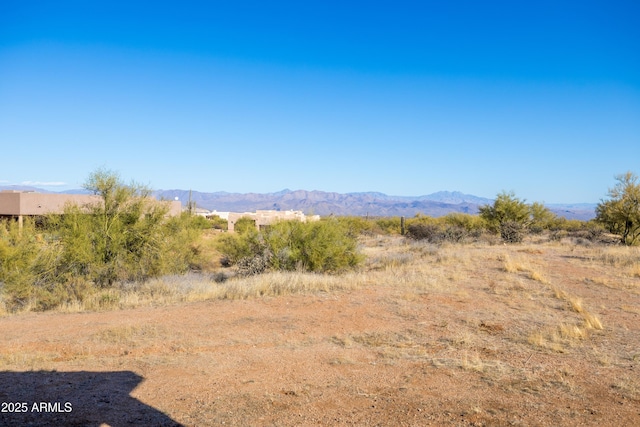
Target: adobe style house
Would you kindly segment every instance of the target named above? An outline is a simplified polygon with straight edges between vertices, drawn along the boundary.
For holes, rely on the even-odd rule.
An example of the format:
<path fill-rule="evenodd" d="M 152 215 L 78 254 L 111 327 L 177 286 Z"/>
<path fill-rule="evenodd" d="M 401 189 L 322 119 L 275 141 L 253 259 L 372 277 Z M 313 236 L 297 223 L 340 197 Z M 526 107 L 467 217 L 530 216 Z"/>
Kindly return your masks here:
<path fill-rule="evenodd" d="M 297 220 L 302 222 L 311 221 L 316 221 L 320 219 L 320 215 L 306 216 L 302 211 L 294 211 L 258 210 L 254 213 L 248 212 L 243 213 L 229 212 L 227 216 L 229 232 L 234 232 L 236 221 L 242 218 L 248 218 L 254 220 L 257 229 L 261 228 L 280 220 Z"/>
<path fill-rule="evenodd" d="M 17 219 L 21 227 L 24 216 L 40 216 L 50 214 L 63 214 L 66 204 L 74 204 L 80 206 L 94 205 L 102 203 L 101 196 L 92 195 L 43 193 L 8 190 L 0 191 L 0 218 L 12 218 Z M 169 201 L 157 203 L 170 203 L 168 215 L 172 216 L 179 215 L 183 209 L 179 201 Z"/>

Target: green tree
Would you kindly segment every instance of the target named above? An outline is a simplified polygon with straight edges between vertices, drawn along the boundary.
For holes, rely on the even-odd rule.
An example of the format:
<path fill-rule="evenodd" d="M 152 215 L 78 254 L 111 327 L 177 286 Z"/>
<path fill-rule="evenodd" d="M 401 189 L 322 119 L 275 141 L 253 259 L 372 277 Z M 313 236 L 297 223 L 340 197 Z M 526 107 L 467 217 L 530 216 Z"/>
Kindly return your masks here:
<path fill-rule="evenodd" d="M 488 225 L 489 229 L 495 232 L 499 232 L 504 240 L 510 242 L 518 242 L 522 240 L 524 233 L 528 230 L 540 230 L 548 228 L 553 222 L 555 215 L 551 212 L 541 203 L 535 202 L 530 205 L 526 204 L 525 200 L 518 199 L 513 192 L 503 192 L 497 195 L 493 205 L 484 205 L 479 208 L 480 217 L 484 219 Z"/>
<path fill-rule="evenodd" d="M 99 170 L 90 175 L 85 187 L 100 197 L 95 203 L 85 206 L 67 205 L 62 215 L 50 215 L 39 224 L 27 218 L 21 230 L 16 221 L 0 221 L 0 303 L 10 311 L 25 309 L 46 310 L 73 301 L 80 301 L 95 292 L 95 288 L 109 286 L 119 281 L 139 281 L 165 274 L 179 273 L 198 268 L 200 261 L 199 239 L 204 219 L 186 214 L 169 218 L 167 204 L 151 199 L 148 188 L 134 184 L 125 185 L 116 173 L 104 170 Z"/>
<path fill-rule="evenodd" d="M 617 184 L 608 190 L 608 200 L 603 200 L 596 206 L 596 221 L 602 224 L 612 233 L 620 235 L 622 244 L 631 245 L 638 243 L 640 236 L 640 185 L 638 182 L 638 176 L 630 171 L 616 176 Z"/>
<path fill-rule="evenodd" d="M 219 250 L 225 257 L 225 263 L 238 265 L 248 274 L 259 273 L 267 269 L 291 271 L 297 269 L 314 272 L 338 272 L 356 267 L 363 259 L 358 251 L 357 236 L 351 234 L 344 223 L 333 218 L 314 222 L 284 221 L 277 222 L 260 231 L 253 229 L 242 234 L 237 233 L 224 235 L 219 241 Z"/>
<path fill-rule="evenodd" d="M 533 230 L 538 230 L 549 229 L 553 225 L 556 218 L 556 215 L 552 213 L 549 209 L 544 206 L 544 204 L 538 202 L 534 202 L 529 206 L 530 218 L 530 228 Z"/>
<path fill-rule="evenodd" d="M 501 226 L 510 221 L 524 225 L 528 224 L 530 217 L 530 211 L 529 207 L 525 202 L 516 197 L 514 192 L 503 192 L 499 193 L 494 201 L 493 205 L 484 205 L 479 208 L 480 215 L 487 223 L 490 229 L 494 231 L 499 231 Z"/>
<path fill-rule="evenodd" d="M 143 280 L 175 269 L 167 269 L 167 264 L 172 258 L 185 259 L 184 255 L 176 253 L 176 240 L 185 238 L 185 234 L 181 232 L 181 228 L 188 227 L 189 217 L 167 221 L 168 206 L 151 198 L 151 191 L 146 187 L 133 183 L 127 186 L 115 172 L 100 169 L 90 175 L 84 187 L 100 197 L 100 202 L 86 206 L 68 206 L 63 216 L 51 219 L 52 223 L 56 223 L 58 235 L 63 247 L 64 268 L 69 274 L 87 277 L 99 286 L 109 286 L 119 280 Z M 184 250 L 189 250 L 183 245 L 178 245 Z"/>

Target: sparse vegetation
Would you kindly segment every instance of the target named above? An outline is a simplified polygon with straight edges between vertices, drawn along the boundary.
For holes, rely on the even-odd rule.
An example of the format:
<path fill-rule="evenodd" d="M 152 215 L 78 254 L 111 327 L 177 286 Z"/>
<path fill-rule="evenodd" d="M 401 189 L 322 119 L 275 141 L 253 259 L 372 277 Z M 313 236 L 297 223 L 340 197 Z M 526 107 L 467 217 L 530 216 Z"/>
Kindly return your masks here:
<path fill-rule="evenodd" d="M 616 176 L 617 183 L 613 188 L 609 189 L 608 199 L 600 202 L 596 209 L 596 220 L 605 226 L 612 233 L 619 235 L 622 243 L 626 245 L 632 245 L 637 244 L 640 240 L 640 184 L 638 181 L 638 176 L 631 172 Z"/>
<path fill-rule="evenodd" d="M 486 205 L 479 208 L 481 218 L 485 220 L 490 231 L 499 232 L 503 241 L 507 243 L 518 243 L 522 242 L 526 233 L 529 232 L 539 233 L 546 229 L 549 229 L 555 220 L 555 216 L 543 205 L 537 202 L 527 206 L 524 200 L 517 198 L 513 192 L 502 192 L 497 195 L 493 205 Z"/>
<path fill-rule="evenodd" d="M 628 376 L 628 366 L 638 359 L 634 318 L 637 314 L 638 279 L 627 273 L 637 259 L 638 247 L 591 245 L 577 245 L 569 239 L 558 242 L 529 236 L 518 246 L 493 245 L 470 239 L 464 245 L 366 233 L 356 238 L 360 253 L 366 257 L 360 268 L 337 275 L 295 271 L 269 271 L 249 276 L 236 274 L 237 268 L 224 268 L 216 271 L 163 276 L 142 281 L 118 282 L 93 292 L 82 301 L 59 305 L 58 311 L 126 310 L 126 315 L 103 313 L 64 316 L 64 321 L 83 329 L 71 338 L 68 328 L 60 328 L 65 336 L 58 339 L 41 330 L 39 348 L 32 337 L 22 343 L 13 338 L 0 349 L 0 364 L 5 370 L 84 368 L 92 361 L 117 368 L 143 366 L 148 384 L 160 383 L 198 364 L 202 387 L 190 396 L 213 402 L 202 390 L 212 385 L 210 379 L 238 372 L 238 366 L 247 360 L 260 362 L 239 381 L 243 393 L 262 403 L 255 408 L 271 408 L 271 398 L 296 399 L 302 395 L 316 403 L 334 390 L 341 399 L 369 399 L 377 406 L 386 395 L 405 407 L 415 401 L 415 395 L 430 396 L 432 386 L 453 380 L 456 395 L 470 384 L 500 397 L 502 403 L 552 391 L 555 400 L 636 399 L 637 379 Z M 222 242 L 230 236 L 246 240 L 255 229 L 243 236 L 208 231 L 206 235 Z M 37 315 L 2 319 L 17 325 L 41 319 Z M 491 408 L 493 400 L 474 396 L 474 407 Z M 216 393 L 237 397 L 237 384 L 232 392 L 218 384 Z M 177 420 L 193 421 L 197 408 L 187 417 L 173 408 Z M 152 310 L 128 310 L 132 308 L 164 305 Z M 287 369 L 305 359 L 305 368 Z M 288 383 L 270 386 L 282 378 L 291 378 Z M 283 230 L 271 237 L 282 242 Z M 592 378 L 593 369 L 600 369 L 597 381 Z M 585 392 L 585 381 L 597 390 Z M 350 381 L 331 383 L 339 376 Z M 223 403 L 216 399 L 215 410 Z M 497 420 L 494 413 L 486 420 Z"/>
<path fill-rule="evenodd" d="M 17 311 L 26 309 L 45 310 L 89 298 L 101 289 L 113 287 L 118 282 L 141 281 L 167 274 L 184 272 L 197 267 L 199 249 L 197 243 L 202 223 L 188 214 L 168 219 L 166 206 L 149 198 L 150 191 L 145 187 L 134 184 L 125 185 L 115 173 L 99 169 L 89 177 L 85 187 L 101 197 L 101 203 L 87 206 L 67 206 L 63 215 L 51 215 L 39 226 L 27 219 L 21 231 L 15 221 L 3 221 L 0 225 L 0 281 L 2 297 L 7 311 Z"/>
<path fill-rule="evenodd" d="M 363 260 L 357 249 L 357 239 L 341 222 L 334 219 L 328 219 L 324 221 L 304 223 L 297 221 L 283 221 L 273 224 L 263 230 L 248 230 L 241 234 L 227 235 L 220 239 L 219 251 L 225 256 L 227 265 L 239 265 L 241 273 L 249 275 L 261 273 L 269 269 L 277 271 L 303 271 L 333 273 L 356 267 Z"/>

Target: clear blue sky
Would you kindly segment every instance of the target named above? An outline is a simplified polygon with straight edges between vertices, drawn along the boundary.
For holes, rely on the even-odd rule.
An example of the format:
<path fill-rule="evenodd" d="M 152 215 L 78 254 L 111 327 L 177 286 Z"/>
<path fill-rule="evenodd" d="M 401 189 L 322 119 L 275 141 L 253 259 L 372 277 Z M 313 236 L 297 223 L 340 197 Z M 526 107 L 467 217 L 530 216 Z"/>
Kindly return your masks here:
<path fill-rule="evenodd" d="M 126 181 L 134 180 L 156 189 L 189 188 L 200 191 L 275 192 L 285 188 L 342 192 L 379 191 L 394 195 L 420 195 L 449 189 L 491 198 L 504 189 L 530 201 L 561 202 L 597 202 L 615 182 L 614 175 L 630 170 L 640 174 L 640 2 L 636 1 L 326 1 L 117 1 L 33 2 L 2 0 L 0 10 L 0 185 L 34 183 L 54 191 L 80 187 L 90 172 L 102 166 L 119 172 Z"/>

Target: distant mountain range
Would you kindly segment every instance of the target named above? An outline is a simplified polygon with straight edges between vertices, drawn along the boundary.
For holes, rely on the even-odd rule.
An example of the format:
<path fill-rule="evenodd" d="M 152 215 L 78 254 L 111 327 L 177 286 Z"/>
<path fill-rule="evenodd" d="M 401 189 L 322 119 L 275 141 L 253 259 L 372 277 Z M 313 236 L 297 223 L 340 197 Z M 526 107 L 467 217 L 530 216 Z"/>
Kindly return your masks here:
<path fill-rule="evenodd" d="M 476 214 L 480 206 L 493 203 L 491 199 L 456 192 L 443 191 L 417 197 L 393 196 L 376 192 L 341 193 L 285 189 L 275 193 L 231 193 L 223 192 L 207 193 L 191 191 L 191 199 L 198 207 L 210 210 L 240 212 L 260 210 L 298 210 L 323 216 L 329 215 L 386 216 L 401 216 L 412 217 L 419 213 L 435 217 L 454 212 Z M 589 220 L 595 217 L 595 204 L 548 204 L 548 208 L 558 215 L 571 219 Z M 185 206 L 189 199 L 189 190 L 160 190 L 153 193 L 159 198 L 173 200 L 177 197 Z"/>
<path fill-rule="evenodd" d="M 401 216 L 412 217 L 419 213 L 431 216 L 441 216 L 454 212 L 476 214 L 480 206 L 493 203 L 491 199 L 456 192 L 443 191 L 416 197 L 392 196 L 376 192 L 341 193 L 285 189 L 274 193 L 239 193 L 217 192 L 211 193 L 191 191 L 191 199 L 197 207 L 222 212 L 242 212 L 260 210 L 299 210 L 309 214 L 327 215 L 386 216 Z M 594 217 L 596 204 L 584 203 L 580 204 L 548 204 L 547 207 L 557 215 L 572 219 L 588 220 Z M 158 190 L 153 193 L 158 199 L 174 200 L 178 198 L 185 206 L 189 200 L 189 190 Z M 46 192 L 52 192 L 40 188 L 24 186 L 0 186 L 0 189 Z M 70 190 L 63 193 L 86 193 L 86 190 Z"/>

